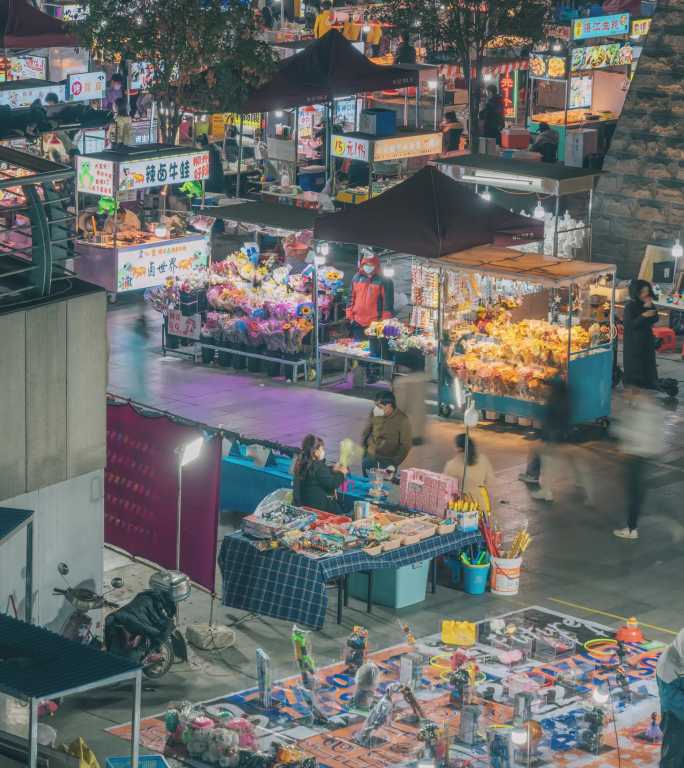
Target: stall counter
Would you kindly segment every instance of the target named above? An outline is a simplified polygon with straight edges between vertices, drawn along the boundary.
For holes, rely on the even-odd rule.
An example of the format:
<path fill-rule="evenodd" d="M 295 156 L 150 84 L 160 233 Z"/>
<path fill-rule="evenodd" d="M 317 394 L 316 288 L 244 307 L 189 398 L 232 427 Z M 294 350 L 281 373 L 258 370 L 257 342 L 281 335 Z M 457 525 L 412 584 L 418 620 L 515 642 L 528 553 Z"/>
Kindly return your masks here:
<path fill-rule="evenodd" d="M 209 261 L 209 240 L 205 234 L 190 234 L 179 238 L 159 240 L 142 244 L 109 246 L 81 240 L 76 242 L 76 255 L 78 259 L 78 276 L 101 287 L 113 294 L 152 287 L 163 283 L 166 277 L 172 276 L 181 271 L 206 267 Z"/>
<path fill-rule="evenodd" d="M 569 111 L 567 126 L 564 122 L 563 117 L 564 113 L 561 111 L 550 113 L 534 115 L 528 118 L 528 127 L 533 134 L 538 133 L 540 122 L 546 122 L 559 134 L 558 161 L 565 161 L 566 138 L 569 131 L 580 129 L 593 128 L 599 130 L 599 146 L 606 146 L 607 133 L 617 125 L 617 118 L 613 116 L 592 120 L 582 119 L 572 120 Z M 557 116 L 558 122 L 554 121 L 552 116 Z"/>

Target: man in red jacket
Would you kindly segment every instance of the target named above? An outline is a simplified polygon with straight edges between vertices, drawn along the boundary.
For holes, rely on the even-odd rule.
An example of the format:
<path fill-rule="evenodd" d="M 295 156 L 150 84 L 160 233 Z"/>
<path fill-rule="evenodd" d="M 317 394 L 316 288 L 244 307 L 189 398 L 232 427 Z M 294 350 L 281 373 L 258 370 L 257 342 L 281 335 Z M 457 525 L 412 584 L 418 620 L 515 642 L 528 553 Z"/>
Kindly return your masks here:
<path fill-rule="evenodd" d="M 363 340 L 365 329 L 374 321 L 393 317 L 393 286 L 392 282 L 382 277 L 379 258 L 372 254 L 362 258 L 358 271 L 352 280 L 350 299 L 346 312 L 347 319 L 351 322 L 352 336 L 357 340 Z"/>

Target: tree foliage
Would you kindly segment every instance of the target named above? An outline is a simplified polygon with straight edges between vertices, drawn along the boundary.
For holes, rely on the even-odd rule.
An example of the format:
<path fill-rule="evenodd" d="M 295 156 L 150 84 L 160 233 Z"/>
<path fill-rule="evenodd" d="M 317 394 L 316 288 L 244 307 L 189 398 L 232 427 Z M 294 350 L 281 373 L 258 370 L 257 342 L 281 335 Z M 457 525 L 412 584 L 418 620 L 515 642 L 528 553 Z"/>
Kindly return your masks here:
<path fill-rule="evenodd" d="M 429 60 L 458 63 L 463 70 L 470 97 L 471 146 L 478 136 L 478 115 L 485 51 L 496 41 L 501 42 L 501 38 L 509 38 L 513 41 L 523 39 L 531 45 L 543 38 L 545 25 L 550 19 L 552 8 L 551 0 L 385 0 L 385 18 L 403 31 L 416 33 L 427 50 Z M 473 69 L 476 76 L 470 75 Z"/>
<path fill-rule="evenodd" d="M 158 105 L 163 140 L 172 142 L 177 132 L 183 111 L 192 108 L 203 111 L 238 111 L 251 89 L 259 86 L 268 79 L 276 67 L 277 61 L 269 44 L 256 39 L 258 28 L 255 13 L 248 3 L 235 0 L 86 0 L 87 17 L 76 25 L 76 30 L 85 44 L 99 51 L 110 60 L 119 57 L 129 61 L 145 61 L 152 65 L 153 77 L 149 89 Z"/>

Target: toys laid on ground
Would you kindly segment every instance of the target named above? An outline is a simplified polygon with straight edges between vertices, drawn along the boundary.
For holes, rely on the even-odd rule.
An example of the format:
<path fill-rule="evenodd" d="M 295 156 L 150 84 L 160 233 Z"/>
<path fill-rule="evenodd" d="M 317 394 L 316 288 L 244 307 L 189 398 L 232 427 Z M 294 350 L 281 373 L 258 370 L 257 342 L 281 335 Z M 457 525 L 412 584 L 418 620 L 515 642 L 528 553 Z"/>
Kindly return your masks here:
<path fill-rule="evenodd" d="M 365 661 L 368 648 L 368 630 L 361 626 L 355 625 L 351 633 L 347 639 L 344 658 L 346 666 L 345 671 L 351 674 L 355 674 Z"/>

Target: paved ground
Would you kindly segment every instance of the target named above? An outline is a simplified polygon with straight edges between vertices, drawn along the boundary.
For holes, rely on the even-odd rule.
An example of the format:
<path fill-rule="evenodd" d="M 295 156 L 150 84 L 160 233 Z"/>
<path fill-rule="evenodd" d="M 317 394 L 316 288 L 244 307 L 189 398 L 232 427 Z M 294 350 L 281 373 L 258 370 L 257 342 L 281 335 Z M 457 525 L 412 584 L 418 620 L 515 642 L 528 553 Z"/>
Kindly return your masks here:
<path fill-rule="evenodd" d="M 422 605 L 396 612 L 378 607 L 370 618 L 357 602 L 346 612 L 343 627 L 337 627 L 331 614 L 328 626 L 314 637 L 314 650 L 320 665 L 339 658 L 342 638 L 359 621 L 370 628 L 371 643 L 376 649 L 399 641 L 398 617 L 410 622 L 419 637 L 436 631 L 442 618 L 481 618 L 526 605 L 540 604 L 611 624 L 633 614 L 651 626 L 647 634 L 666 640 L 684 623 L 684 590 L 680 589 L 684 532 L 681 498 L 684 491 L 684 435 L 681 405 L 668 404 L 667 454 L 651 463 L 648 495 L 639 542 L 620 541 L 609 535 L 612 529 L 624 523 L 621 462 L 609 440 L 588 440 L 569 449 L 592 477 L 597 491 L 596 506 L 590 509 L 568 476 L 553 505 L 532 501 L 525 486 L 516 480 L 534 438 L 522 431 L 489 426 L 476 429 L 475 435 L 481 449 L 489 454 L 497 473 L 496 504 L 502 515 L 516 509 L 529 517 L 533 540 L 527 558 L 519 598 L 471 597 L 443 586 Z M 203 422 L 294 445 L 310 430 L 324 436 L 332 454 L 341 437 L 358 436 L 370 403 L 346 392 L 328 392 L 195 365 L 189 361 L 160 355 L 159 317 L 150 312 L 149 319 L 154 332 L 146 339 L 131 331 L 140 306 L 126 301 L 110 310 L 110 391 Z M 144 713 L 161 711 L 171 699 L 201 700 L 250 685 L 254 679 L 254 649 L 260 645 L 273 656 L 276 676 L 293 672 L 287 623 L 270 619 L 249 622 L 239 626 L 235 648 L 196 658 L 144 692 Z M 122 689 L 92 694 L 66 703 L 53 722 L 65 739 L 83 734 L 101 756 L 124 753 L 126 744 L 103 733 L 105 728 L 129 719 L 129 700 Z M 459 426 L 456 422 L 430 419 L 425 445 L 415 448 L 407 463 L 441 470 Z M 107 576 L 122 573 L 133 592 L 148 578 L 144 568 L 109 553 Z M 208 599 L 199 592 L 183 608 L 184 621 L 207 621 Z M 684 380 L 684 363 L 661 359 L 661 374 Z M 218 606 L 215 615 L 220 623 L 239 617 L 241 613 Z M 232 522 L 227 514 L 222 516 L 222 527 L 227 530 Z"/>

